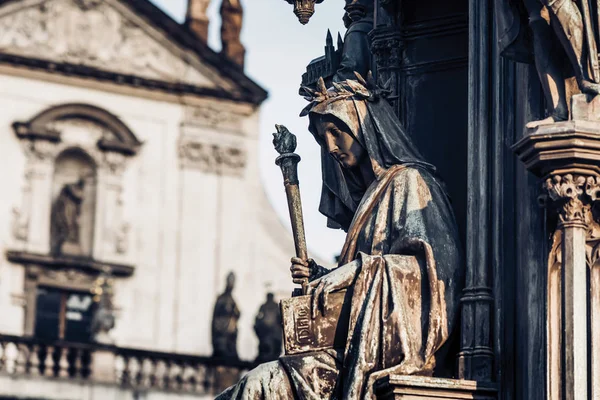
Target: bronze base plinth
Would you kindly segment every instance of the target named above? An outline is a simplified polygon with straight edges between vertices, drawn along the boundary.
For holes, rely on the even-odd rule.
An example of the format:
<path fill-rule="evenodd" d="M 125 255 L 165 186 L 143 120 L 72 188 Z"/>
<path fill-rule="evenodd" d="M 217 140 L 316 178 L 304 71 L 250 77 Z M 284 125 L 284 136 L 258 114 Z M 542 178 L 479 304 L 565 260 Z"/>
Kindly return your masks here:
<path fill-rule="evenodd" d="M 376 382 L 375 387 L 376 396 L 378 400 L 423 400 L 427 399 L 444 400 L 466 399 L 485 400 L 493 400 L 497 399 L 497 389 L 493 384 L 467 380 L 459 380 L 427 377 L 390 375 L 381 379 Z"/>

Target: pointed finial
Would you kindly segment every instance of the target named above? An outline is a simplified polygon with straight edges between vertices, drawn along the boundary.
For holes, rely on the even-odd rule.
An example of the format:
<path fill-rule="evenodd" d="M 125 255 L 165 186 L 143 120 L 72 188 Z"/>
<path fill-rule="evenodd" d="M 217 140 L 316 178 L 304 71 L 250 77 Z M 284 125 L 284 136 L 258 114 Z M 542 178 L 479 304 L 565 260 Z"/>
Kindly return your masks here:
<path fill-rule="evenodd" d="M 340 33 L 338 31 L 337 42 L 337 48 L 338 50 L 343 48 L 344 43 Z"/>
<path fill-rule="evenodd" d="M 327 46 L 331 46 L 333 45 L 333 41 L 331 32 L 328 28 L 327 33 L 326 40 L 326 44 Z"/>

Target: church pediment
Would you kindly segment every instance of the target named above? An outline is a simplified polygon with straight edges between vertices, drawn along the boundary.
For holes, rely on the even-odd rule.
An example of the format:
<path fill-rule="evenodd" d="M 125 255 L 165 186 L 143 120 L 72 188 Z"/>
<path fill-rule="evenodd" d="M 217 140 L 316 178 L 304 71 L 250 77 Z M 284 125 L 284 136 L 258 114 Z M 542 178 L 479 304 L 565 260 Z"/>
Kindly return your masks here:
<path fill-rule="evenodd" d="M 156 29 L 119 0 L 22 0 L 18 1 L 0 2 L 0 53 L 88 67 L 104 71 L 158 81 L 162 81 L 213 89 L 232 90 L 233 84 L 219 75 L 214 69 L 204 65 L 197 57 L 169 40 L 168 36 Z"/>

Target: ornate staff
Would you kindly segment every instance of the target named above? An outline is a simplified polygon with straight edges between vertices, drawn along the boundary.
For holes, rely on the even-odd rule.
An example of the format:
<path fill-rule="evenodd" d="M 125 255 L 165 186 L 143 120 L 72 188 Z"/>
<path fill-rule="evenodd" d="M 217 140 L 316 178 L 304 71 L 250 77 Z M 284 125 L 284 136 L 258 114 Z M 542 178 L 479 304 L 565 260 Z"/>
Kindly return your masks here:
<path fill-rule="evenodd" d="M 308 259 L 304 227 L 297 169 L 297 165 L 301 158 L 298 154 L 294 153 L 297 144 L 295 135 L 290 132 L 285 126 L 275 124 L 277 132 L 273 134 L 273 143 L 276 151 L 280 154 L 276 159 L 275 163 L 281 168 L 283 176 L 292 228 L 295 247 L 297 257 L 305 261 Z M 301 285 L 302 287 L 301 291 L 294 290 L 293 296 L 303 295 L 307 293 L 308 279 L 304 279 Z"/>

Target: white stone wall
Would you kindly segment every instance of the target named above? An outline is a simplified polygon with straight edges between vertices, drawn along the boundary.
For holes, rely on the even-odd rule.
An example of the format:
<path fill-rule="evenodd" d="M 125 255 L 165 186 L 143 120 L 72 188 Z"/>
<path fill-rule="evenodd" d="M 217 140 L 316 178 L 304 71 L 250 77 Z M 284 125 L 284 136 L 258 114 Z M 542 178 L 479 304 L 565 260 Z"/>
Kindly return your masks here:
<path fill-rule="evenodd" d="M 239 324 L 238 351 L 243 359 L 255 358 L 258 343 L 253 331 L 254 317 L 269 287 L 279 297 L 288 295 L 292 288 L 288 267 L 293 245 L 289 232 L 280 224 L 265 196 L 258 174 L 258 112 L 249 106 L 212 100 L 172 98 L 142 91 L 121 93 L 94 82 L 94 88 L 84 81 L 40 77 L 18 76 L 21 72 L 2 69 L 0 76 L 0 255 L 0 334 L 24 334 L 24 267 L 8 263 L 4 254 L 7 250 L 27 247 L 32 240 L 44 247 L 49 233 L 39 225 L 49 214 L 49 198 L 45 198 L 44 183 L 27 188 L 25 176 L 27 157 L 10 125 L 17 121 L 26 121 L 47 108 L 66 103 L 83 103 L 100 107 L 119 117 L 144 144 L 138 154 L 127 161 L 121 179 L 121 208 L 115 208 L 116 194 L 110 192 L 111 180 L 107 178 L 105 187 L 98 186 L 99 195 L 106 200 L 98 201 L 94 255 L 107 260 L 130 263 L 136 267 L 133 277 L 116 279 L 116 305 L 119 309 L 114 335 L 117 345 L 204 355 L 211 355 L 210 326 L 214 301 L 223 288 L 228 271 L 235 271 L 237 278 L 234 294 L 241 312 Z M 183 140 L 232 146 L 246 151 L 246 164 L 242 171 L 213 171 L 181 157 L 180 148 Z M 116 227 L 111 227 L 111 221 L 130 224 L 127 251 L 119 255 L 109 252 L 106 242 Z M 27 239 L 19 241 L 15 237 L 15 219 L 13 207 L 26 208 L 23 198 L 33 198 L 27 217 L 30 221 Z M 39 190 L 38 195 L 25 196 L 26 190 Z"/>

